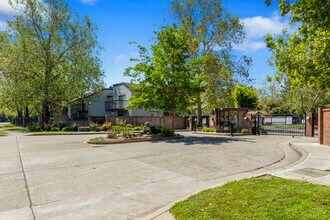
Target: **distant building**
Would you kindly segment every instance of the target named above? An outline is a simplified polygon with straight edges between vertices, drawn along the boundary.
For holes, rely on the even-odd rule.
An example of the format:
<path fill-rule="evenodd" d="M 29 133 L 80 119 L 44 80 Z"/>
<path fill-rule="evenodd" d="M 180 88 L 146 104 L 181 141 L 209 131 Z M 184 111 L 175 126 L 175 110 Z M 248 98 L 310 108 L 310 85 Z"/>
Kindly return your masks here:
<path fill-rule="evenodd" d="M 80 98 L 77 98 L 71 101 L 68 106 L 68 116 L 69 120 L 87 120 L 91 117 L 98 118 L 104 118 L 114 116 L 162 116 L 163 114 L 160 110 L 156 110 L 156 109 L 148 111 L 142 109 L 126 110 L 125 108 L 128 103 L 128 99 L 132 96 L 132 92 L 128 89 L 133 85 L 130 83 L 119 83 L 112 86 L 97 93 L 90 94 Z"/>

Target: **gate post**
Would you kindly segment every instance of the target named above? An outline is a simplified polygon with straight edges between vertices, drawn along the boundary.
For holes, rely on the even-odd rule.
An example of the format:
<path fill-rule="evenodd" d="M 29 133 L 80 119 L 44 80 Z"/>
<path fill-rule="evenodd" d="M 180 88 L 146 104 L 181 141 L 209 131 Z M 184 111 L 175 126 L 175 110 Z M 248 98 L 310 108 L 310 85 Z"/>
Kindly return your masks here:
<path fill-rule="evenodd" d="M 192 132 L 193 128 L 193 121 L 194 119 L 191 115 L 188 120 L 189 120 L 189 130 L 191 130 Z"/>
<path fill-rule="evenodd" d="M 306 113 L 305 124 L 305 129 L 306 129 L 305 131 L 306 137 L 314 137 L 314 113 L 312 112 L 308 112 Z"/>

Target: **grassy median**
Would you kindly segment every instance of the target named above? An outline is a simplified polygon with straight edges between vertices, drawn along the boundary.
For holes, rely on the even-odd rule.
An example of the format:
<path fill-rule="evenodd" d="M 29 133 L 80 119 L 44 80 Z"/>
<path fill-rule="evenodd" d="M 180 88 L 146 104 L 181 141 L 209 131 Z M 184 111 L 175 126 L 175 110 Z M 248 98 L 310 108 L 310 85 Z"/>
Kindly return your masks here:
<path fill-rule="evenodd" d="M 190 197 L 186 200 L 177 203 L 169 210 L 178 220 L 191 219 L 264 219 L 314 219 L 323 220 L 330 218 L 330 186 L 317 185 L 305 182 L 278 178 L 262 179 L 252 178 L 231 182 L 223 186 L 212 189 L 206 190 Z"/>
<path fill-rule="evenodd" d="M 0 125 L 0 131 L 15 131 L 22 132 L 26 132 L 29 130 L 26 128 L 18 126 L 15 126 L 11 124 L 3 124 L 5 125 Z"/>
<path fill-rule="evenodd" d="M 0 136 L 7 136 L 9 134 L 7 132 L 1 131 L 0 132 Z"/>

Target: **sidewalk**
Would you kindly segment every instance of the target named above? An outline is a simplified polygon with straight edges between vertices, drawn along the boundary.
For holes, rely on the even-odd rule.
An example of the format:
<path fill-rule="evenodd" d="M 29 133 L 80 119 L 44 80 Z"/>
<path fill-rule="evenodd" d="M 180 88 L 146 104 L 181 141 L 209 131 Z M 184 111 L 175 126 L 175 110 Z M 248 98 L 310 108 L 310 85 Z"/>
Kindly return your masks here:
<path fill-rule="evenodd" d="M 275 164 L 272 166 L 263 168 L 257 171 L 248 173 L 242 174 L 238 176 L 226 179 L 223 183 L 219 185 L 219 186 L 231 181 L 240 179 L 239 177 L 244 178 L 263 175 L 266 174 L 270 174 L 277 177 L 306 181 L 317 184 L 330 185 L 330 146 L 323 145 L 317 144 L 317 138 L 296 137 L 290 141 L 289 145 L 301 154 L 300 158 L 296 157 L 295 153 L 287 148 L 282 148 L 285 154 L 285 158 L 277 164 Z M 170 214 L 168 210 L 174 204 L 171 204 L 158 211 L 144 219 L 163 220 L 175 220 L 175 218 Z"/>
<path fill-rule="evenodd" d="M 330 185 L 330 146 L 322 145 L 316 143 L 317 139 L 315 138 L 308 138 L 303 137 L 299 138 L 295 138 L 291 143 L 298 151 L 302 151 L 303 154 L 307 154 L 307 157 L 300 163 L 290 167 L 272 173 L 272 175 L 283 178 L 302 180 L 318 184 Z"/>

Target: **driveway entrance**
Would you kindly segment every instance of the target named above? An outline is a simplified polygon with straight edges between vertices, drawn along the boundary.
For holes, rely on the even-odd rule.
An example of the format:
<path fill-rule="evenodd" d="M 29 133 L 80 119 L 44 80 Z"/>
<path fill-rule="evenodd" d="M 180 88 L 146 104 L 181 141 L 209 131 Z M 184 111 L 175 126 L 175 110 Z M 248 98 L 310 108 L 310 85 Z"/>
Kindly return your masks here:
<path fill-rule="evenodd" d="M 26 136 L 19 134 L 0 138 L 0 219 L 127 219 L 140 219 L 156 210 L 169 204 L 176 200 L 200 190 L 220 183 L 229 176 L 246 172 L 271 164 L 283 158 L 284 154 L 278 147 L 278 143 L 288 140 L 288 137 L 274 136 L 262 136 L 222 137 L 194 135 L 187 133 L 183 133 L 187 138 L 162 142 L 146 142 L 112 145 L 93 145 L 83 144 L 84 140 L 95 137 L 95 135 L 82 136 L 78 135 L 66 136 Z"/>

